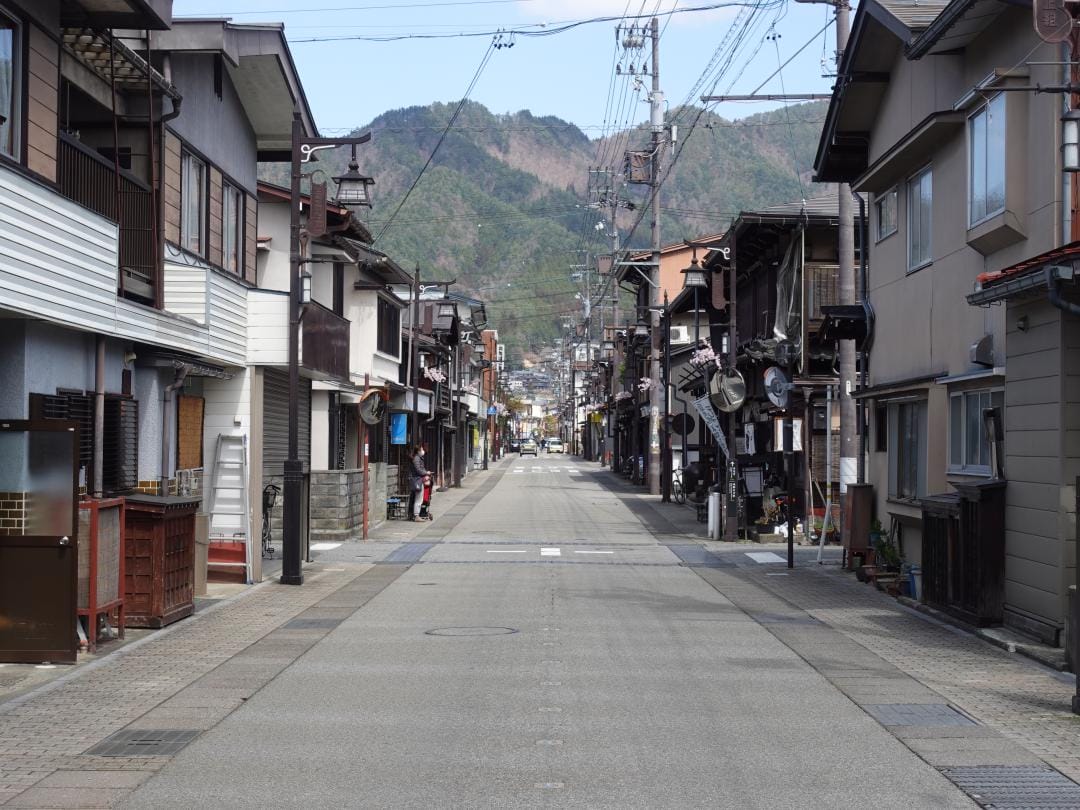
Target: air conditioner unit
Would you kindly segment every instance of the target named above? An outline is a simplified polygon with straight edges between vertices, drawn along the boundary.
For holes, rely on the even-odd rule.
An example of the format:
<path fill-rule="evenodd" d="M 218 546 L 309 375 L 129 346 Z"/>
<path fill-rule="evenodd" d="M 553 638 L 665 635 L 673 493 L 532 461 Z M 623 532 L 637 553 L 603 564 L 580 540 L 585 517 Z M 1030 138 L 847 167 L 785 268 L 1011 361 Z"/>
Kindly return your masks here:
<path fill-rule="evenodd" d="M 687 344 L 691 342 L 690 331 L 690 327 L 686 326 L 672 326 L 670 329 L 670 335 L 669 340 L 672 345 L 683 344 Z"/>

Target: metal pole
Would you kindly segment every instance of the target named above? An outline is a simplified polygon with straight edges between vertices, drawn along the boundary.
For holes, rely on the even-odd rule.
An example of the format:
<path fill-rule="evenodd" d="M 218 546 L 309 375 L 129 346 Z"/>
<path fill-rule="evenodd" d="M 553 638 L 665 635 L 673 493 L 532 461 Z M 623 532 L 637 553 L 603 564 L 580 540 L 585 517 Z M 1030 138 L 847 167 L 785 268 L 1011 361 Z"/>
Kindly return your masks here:
<path fill-rule="evenodd" d="M 732 233 L 731 244 L 731 259 L 728 269 L 729 294 L 728 299 L 728 364 L 732 370 L 737 369 L 737 317 L 736 310 L 737 288 L 736 234 Z M 737 484 L 729 480 L 727 488 L 728 497 L 731 502 L 728 506 L 724 528 L 724 539 L 731 542 L 737 539 L 738 526 L 737 503 Z M 727 467 L 727 477 L 737 477 L 737 460 L 735 433 L 735 413 L 729 413 L 727 424 L 727 440 L 729 457 Z M 720 455 L 718 451 L 717 456 L 718 482 L 720 478 L 719 473 Z"/>
<path fill-rule="evenodd" d="M 672 458 L 671 441 L 669 426 L 670 412 L 670 397 L 669 393 L 671 356 L 670 343 L 671 313 L 669 309 L 668 297 L 665 290 L 664 297 L 663 327 L 664 341 L 663 389 L 663 438 L 664 442 L 662 459 L 663 463 L 662 488 L 661 499 L 663 503 L 671 503 Z"/>
<path fill-rule="evenodd" d="M 420 434 L 418 404 L 419 354 L 419 342 L 418 338 L 419 320 L 420 270 L 418 265 L 414 269 L 413 292 L 413 305 L 410 334 L 411 353 L 411 370 L 410 383 L 413 387 L 413 410 L 412 441 L 414 448 L 420 444 Z"/>
<path fill-rule="evenodd" d="M 652 242 L 650 298 L 651 302 L 650 315 L 651 347 L 649 369 L 649 378 L 653 382 L 650 389 L 648 467 L 649 491 L 651 495 L 661 495 L 661 435 L 660 414 L 661 410 L 660 361 L 660 314 L 658 310 L 660 302 L 661 213 L 660 208 L 660 158 L 664 129 L 663 95 L 660 90 L 659 71 L 659 26 L 658 17 L 651 20 L 652 58 L 652 91 L 650 95 L 651 128 L 652 134 L 651 187 Z"/>
<path fill-rule="evenodd" d="M 301 552 L 301 508 L 302 466 L 298 453 L 299 411 L 299 331 L 300 296 L 300 188 L 301 178 L 300 145 L 302 134 L 302 123 L 299 109 L 294 108 L 292 131 L 290 206 L 290 275 L 288 355 L 289 369 L 288 392 L 288 456 L 284 464 L 283 519 L 283 565 L 280 580 L 281 584 L 298 585 L 303 583 Z"/>

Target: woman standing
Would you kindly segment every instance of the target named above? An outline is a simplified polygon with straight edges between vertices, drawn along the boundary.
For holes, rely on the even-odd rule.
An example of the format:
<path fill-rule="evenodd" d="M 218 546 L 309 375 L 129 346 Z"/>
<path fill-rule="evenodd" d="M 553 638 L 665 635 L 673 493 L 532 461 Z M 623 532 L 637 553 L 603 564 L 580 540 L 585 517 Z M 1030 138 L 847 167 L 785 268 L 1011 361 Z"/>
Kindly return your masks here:
<path fill-rule="evenodd" d="M 424 480 L 428 473 L 424 461 L 425 450 L 422 445 L 414 445 L 412 452 L 409 473 L 410 494 L 409 507 L 409 520 L 413 521 L 417 520 L 422 502 L 422 494 L 424 487 Z"/>

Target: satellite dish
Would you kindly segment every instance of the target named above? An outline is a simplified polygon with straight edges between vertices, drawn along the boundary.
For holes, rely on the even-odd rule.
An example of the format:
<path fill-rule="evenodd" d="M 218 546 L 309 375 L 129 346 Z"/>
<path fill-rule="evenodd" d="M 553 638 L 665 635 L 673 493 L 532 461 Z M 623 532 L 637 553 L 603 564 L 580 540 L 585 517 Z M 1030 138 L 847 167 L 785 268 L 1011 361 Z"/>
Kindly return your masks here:
<path fill-rule="evenodd" d="M 790 384 L 784 372 L 778 367 L 774 366 L 767 369 L 764 375 L 764 380 L 767 394 L 771 402 L 779 408 L 787 408 L 789 398 Z"/>
<path fill-rule="evenodd" d="M 719 410 L 726 413 L 731 413 L 741 408 L 746 398 L 746 386 L 744 378 L 736 369 L 727 368 L 714 374 L 710 383 L 710 399 Z"/>
<path fill-rule="evenodd" d="M 360 405 L 359 410 L 360 417 L 363 422 L 368 425 L 375 425 L 381 422 L 386 411 L 386 404 L 380 391 L 370 391 L 363 399 Z"/>

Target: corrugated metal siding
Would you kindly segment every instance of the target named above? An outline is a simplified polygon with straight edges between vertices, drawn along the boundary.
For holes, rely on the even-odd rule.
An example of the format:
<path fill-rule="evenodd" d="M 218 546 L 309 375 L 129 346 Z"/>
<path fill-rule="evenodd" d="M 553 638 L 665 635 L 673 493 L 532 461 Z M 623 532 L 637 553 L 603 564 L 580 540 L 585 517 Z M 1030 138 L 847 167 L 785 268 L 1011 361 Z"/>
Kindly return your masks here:
<path fill-rule="evenodd" d="M 0 287 L 3 291 L 3 307 L 94 331 L 112 332 L 118 266 L 118 232 L 115 224 L 12 170 L 0 167 Z"/>
<path fill-rule="evenodd" d="M 208 269 L 166 262 L 164 277 L 164 305 L 166 310 L 180 316 L 186 317 L 205 325 L 207 318 L 207 305 L 206 296 Z"/>
<path fill-rule="evenodd" d="M 248 343 L 247 356 L 249 364 L 262 365 L 285 365 L 288 361 L 288 294 L 249 288 L 248 293 L 248 324 L 247 337 Z"/>
<path fill-rule="evenodd" d="M 266 369 L 264 373 L 263 406 L 263 476 L 282 476 L 283 466 L 288 454 L 288 374 L 272 369 Z M 298 450 L 306 472 L 310 465 L 311 380 L 300 378 Z"/>

